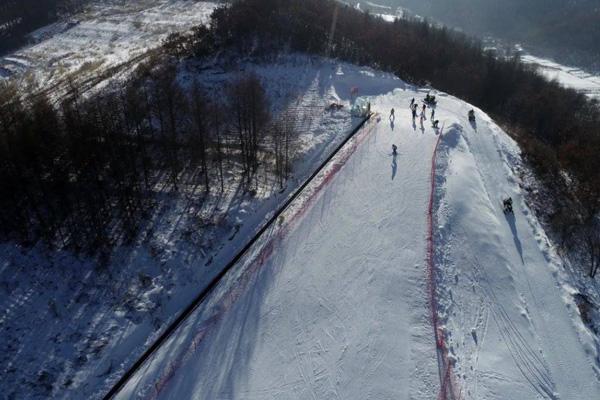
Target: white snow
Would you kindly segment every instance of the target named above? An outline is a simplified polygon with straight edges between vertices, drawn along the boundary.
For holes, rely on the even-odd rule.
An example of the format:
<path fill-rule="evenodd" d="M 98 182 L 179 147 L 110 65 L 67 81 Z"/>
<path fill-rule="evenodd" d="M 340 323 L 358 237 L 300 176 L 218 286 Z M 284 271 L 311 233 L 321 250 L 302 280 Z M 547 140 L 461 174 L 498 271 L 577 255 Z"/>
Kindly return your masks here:
<path fill-rule="evenodd" d="M 481 399 L 591 399 L 600 396 L 600 386 L 595 361 L 597 354 L 586 332 L 582 327 L 563 275 L 561 263 L 541 228 L 524 202 L 517 177 L 511 168 L 520 157 L 518 148 L 486 115 L 480 114 L 476 129 L 462 118 L 448 130 L 440 149 L 438 205 L 438 259 L 443 268 L 440 278 L 442 313 L 447 319 L 448 343 L 457 361 L 457 373 L 461 378 L 466 398 Z M 501 208 L 501 198 L 511 196 L 515 202 L 514 215 L 504 214 Z"/>
<path fill-rule="evenodd" d="M 550 60 L 527 54 L 520 58 L 525 63 L 535 65 L 537 70 L 550 80 L 555 80 L 566 87 L 574 89 L 587 95 L 588 97 L 600 100 L 600 76 L 593 75 L 575 67 L 570 67 L 554 62 Z"/>
<path fill-rule="evenodd" d="M 0 69 L 5 71 L 3 75 L 21 76 L 25 73 L 32 73 L 43 89 L 71 74 L 88 75 L 93 76 L 104 69 L 127 62 L 160 45 L 169 33 L 185 31 L 195 26 L 207 23 L 212 12 L 219 4 L 215 2 L 191 0 L 140 0 L 128 1 L 110 0 L 94 2 L 85 13 L 75 16 L 70 20 L 49 25 L 30 34 L 34 44 L 25 47 L 5 57 L 0 57 Z"/>
<path fill-rule="evenodd" d="M 269 231 L 208 299 L 126 386 L 118 398 L 226 399 L 363 399 L 368 398 L 437 399 L 441 387 L 427 292 L 426 248 L 431 156 L 438 136 L 427 120 L 422 128 L 411 121 L 407 107 L 412 97 L 422 98 L 424 93 L 386 74 L 361 72 L 360 68 L 344 65 L 338 70 L 370 96 L 374 110 L 380 113 L 350 142 L 284 216 L 283 222 Z M 600 386 L 594 349 L 573 305 L 567 277 L 561 271 L 561 261 L 523 200 L 518 179 L 510 168 L 521 158 L 517 145 L 480 110 L 474 127 L 465 119 L 470 105 L 439 92 L 436 116 L 445 127 L 437 158 L 434 229 L 437 299 L 439 315 L 461 399 L 594 399 L 600 397 Z M 515 201 L 515 216 L 505 216 L 501 209 L 501 197 L 511 195 Z M 392 106 L 396 109 L 396 122 L 391 124 L 387 117 Z M 399 156 L 392 157 L 391 144 L 398 144 Z"/>
<path fill-rule="evenodd" d="M 217 291 L 207 304 L 203 305 L 152 362 L 121 394 L 120 398 L 247 398 L 299 398 L 338 399 L 378 397 L 404 398 L 418 392 L 423 399 L 436 397 L 437 375 L 433 334 L 428 322 L 426 287 L 423 271 L 427 225 L 424 217 L 430 193 L 428 177 L 429 158 L 422 155 L 432 153 L 437 138 L 429 128 L 407 132 L 399 127 L 409 125 L 409 116 L 399 111 L 397 131 L 391 131 L 388 122 L 371 122 L 284 216 L 285 223 L 271 231 Z M 362 74 L 354 67 L 343 66 L 342 73 L 353 80 L 359 79 L 368 92 L 386 93 L 405 84 L 388 76 Z M 373 106 L 379 109 L 408 106 L 408 91 L 375 98 Z M 394 160 L 391 154 L 392 141 L 400 147 L 400 155 Z"/>
<path fill-rule="evenodd" d="M 377 9 L 392 10 L 392 7 L 386 5 L 382 5 L 368 1 L 366 1 L 366 4 L 371 7 Z"/>
<path fill-rule="evenodd" d="M 400 17 L 395 15 L 387 14 L 377 14 L 380 18 L 387 22 L 393 22 L 397 19 L 402 17 Z"/>

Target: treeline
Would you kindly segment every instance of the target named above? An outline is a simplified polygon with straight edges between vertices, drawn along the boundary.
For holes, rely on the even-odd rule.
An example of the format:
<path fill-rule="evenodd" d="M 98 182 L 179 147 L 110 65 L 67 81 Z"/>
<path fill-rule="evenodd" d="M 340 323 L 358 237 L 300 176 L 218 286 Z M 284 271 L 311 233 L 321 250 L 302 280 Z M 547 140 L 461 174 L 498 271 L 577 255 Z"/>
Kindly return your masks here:
<path fill-rule="evenodd" d="M 292 118 L 286 121 L 271 118 L 268 100 L 260 80 L 252 75 L 245 76 L 219 89 L 223 99 L 212 99 L 198 82 L 185 89 L 178 83 L 175 67 L 169 63 L 141 66 L 127 85 L 86 98 L 76 95 L 55 107 L 45 97 L 24 95 L 11 85 L 0 86 L 0 238 L 31 245 L 40 240 L 51 245 L 80 252 L 108 255 L 113 246 L 129 242 L 137 237 L 160 201 L 156 197 L 178 193 L 198 199 L 198 194 L 225 190 L 228 183 L 227 172 L 239 174 L 245 190 L 253 190 L 269 176 L 275 177 L 282 186 L 288 174 L 295 126 Z"/>
<path fill-rule="evenodd" d="M 464 35 L 415 20 L 398 20 L 391 24 L 332 0 L 240 0 L 230 7 L 217 9 L 213 15 L 210 32 L 204 30 L 199 34 L 206 40 L 198 41 L 198 36 L 190 35 L 187 42 L 178 41 L 179 50 L 189 54 L 205 54 L 217 48 L 234 48 L 238 53 L 251 52 L 255 55 L 284 49 L 333 56 L 353 63 L 366 64 L 391 72 L 411 82 L 431 85 L 477 105 L 492 115 L 516 135 L 538 175 L 555 194 L 561 193 L 546 211 L 558 232 L 565 232 L 565 246 L 585 248 L 591 265 L 590 275 L 596 275 L 600 261 L 600 233 L 597 221 L 600 208 L 600 117 L 599 105 L 573 90 L 565 89 L 555 82 L 549 82 L 517 59 L 499 59 L 483 51 L 480 43 Z M 334 25 L 334 11 L 338 16 Z"/>
<path fill-rule="evenodd" d="M 554 0 L 436 0 L 382 0 L 378 2 L 394 7 L 403 6 L 418 14 L 433 18 L 447 25 L 458 27 L 467 32 L 481 36 L 492 35 L 497 38 L 525 44 L 529 47 L 533 47 L 563 62 L 587 66 L 596 69 L 600 69 L 600 8 L 597 0 L 580 0 L 576 1 Z"/>
<path fill-rule="evenodd" d="M 26 43 L 26 35 L 31 32 L 49 23 L 56 21 L 59 16 L 79 11 L 88 0 L 3 0 L 0 4 L 0 55 Z"/>

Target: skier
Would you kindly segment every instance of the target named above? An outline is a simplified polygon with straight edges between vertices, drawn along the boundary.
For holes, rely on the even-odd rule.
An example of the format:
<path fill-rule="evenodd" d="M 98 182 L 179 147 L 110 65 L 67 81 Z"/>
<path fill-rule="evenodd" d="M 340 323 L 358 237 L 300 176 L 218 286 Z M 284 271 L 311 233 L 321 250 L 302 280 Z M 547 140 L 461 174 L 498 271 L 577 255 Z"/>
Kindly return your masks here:
<path fill-rule="evenodd" d="M 504 213 L 513 213 L 513 201 L 511 197 L 509 197 L 503 200 Z"/>
<path fill-rule="evenodd" d="M 426 120 L 426 113 L 425 115 L 426 110 L 426 106 L 424 103 L 423 106 L 420 116 L 420 121 L 422 125 L 423 123 L 423 121 Z"/>
<path fill-rule="evenodd" d="M 433 108 L 431 108 L 431 112 L 430 119 L 432 121 L 434 121 L 435 113 L 435 109 Z"/>
<path fill-rule="evenodd" d="M 413 106 L 415 103 L 415 98 L 412 98 L 411 102 L 409 106 L 409 107 L 412 111 Z"/>
<path fill-rule="evenodd" d="M 417 114 L 417 105 L 415 104 L 413 104 L 411 108 L 412 112 L 412 114 L 413 122 L 416 118 Z"/>
<path fill-rule="evenodd" d="M 431 106 L 435 106 L 437 104 L 436 97 L 433 95 L 431 95 L 428 93 L 423 101 L 427 104 Z"/>
<path fill-rule="evenodd" d="M 389 120 L 390 119 L 392 121 L 396 120 L 395 119 L 395 111 L 393 107 L 390 112 Z"/>
<path fill-rule="evenodd" d="M 392 144 L 392 153 L 395 157 L 397 154 L 397 146 L 394 144 Z"/>
<path fill-rule="evenodd" d="M 468 113 L 468 117 L 469 121 L 473 122 L 474 120 L 475 122 L 475 113 L 473 109 L 471 109 Z"/>
<path fill-rule="evenodd" d="M 433 123 L 433 127 L 434 129 L 438 129 L 439 125 L 439 120 L 435 120 Z"/>

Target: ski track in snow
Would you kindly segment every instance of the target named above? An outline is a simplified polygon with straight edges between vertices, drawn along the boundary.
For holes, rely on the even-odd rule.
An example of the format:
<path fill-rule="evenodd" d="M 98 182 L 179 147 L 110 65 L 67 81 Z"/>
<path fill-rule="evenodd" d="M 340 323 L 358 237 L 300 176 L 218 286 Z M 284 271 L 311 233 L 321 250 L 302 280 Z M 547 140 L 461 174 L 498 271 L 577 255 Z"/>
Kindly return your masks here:
<path fill-rule="evenodd" d="M 357 399 L 380 398 L 409 399 L 591 399 L 600 396 L 600 386 L 592 367 L 594 358 L 583 345 L 561 283 L 556 257 L 523 201 L 509 160 L 520 158 L 517 146 L 480 111 L 476 125 L 465 120 L 469 105 L 440 92 L 436 116 L 446 127 L 440 142 L 434 173 L 434 304 L 438 311 L 430 320 L 427 275 L 427 213 L 431 159 L 438 137 L 427 121 L 423 127 L 411 122 L 407 105 L 412 97 L 420 99 L 425 93 L 390 77 L 389 87 L 380 84 L 370 98 L 374 110 L 380 112 L 334 160 L 332 164 L 286 212 L 284 222 L 258 241 L 256 248 L 223 281 L 209 298 L 125 387 L 117 398 L 182 399 Z M 515 217 L 502 214 L 501 197 L 508 195 L 515 199 Z M 432 325 L 437 317 L 443 347 L 439 367 Z M 394 106 L 397 119 L 391 124 L 386 115 Z M 399 155 L 393 158 L 390 144 L 398 144 Z M 370 86 L 366 73 L 362 85 Z M 454 387 L 445 393 L 450 381 Z M 348 65 L 337 70 L 343 74 Z"/>
<path fill-rule="evenodd" d="M 457 373 L 462 379 L 466 399 L 525 399 L 529 398 L 552 399 L 579 399 L 596 398 L 600 393 L 600 386 L 593 370 L 593 356 L 586 351 L 580 340 L 581 334 L 576 330 L 572 315 L 563 299 L 565 293 L 560 284 L 558 266 L 544 236 L 521 197 L 518 180 L 512 172 L 510 159 L 519 159 L 518 147 L 491 120 L 480 112 L 476 126 L 466 122 L 466 108 L 442 142 L 441 165 L 438 175 L 440 182 L 438 197 L 438 260 L 445 266 L 441 286 L 451 350 L 457 361 Z M 515 201 L 515 214 L 503 215 L 500 199 L 510 195 Z"/>

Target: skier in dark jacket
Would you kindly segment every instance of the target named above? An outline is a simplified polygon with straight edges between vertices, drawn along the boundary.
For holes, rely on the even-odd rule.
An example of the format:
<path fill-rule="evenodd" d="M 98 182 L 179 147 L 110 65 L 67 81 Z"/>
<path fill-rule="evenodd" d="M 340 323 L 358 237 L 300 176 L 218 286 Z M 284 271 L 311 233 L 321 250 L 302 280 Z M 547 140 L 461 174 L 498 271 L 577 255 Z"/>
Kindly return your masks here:
<path fill-rule="evenodd" d="M 471 109 L 468 113 L 468 117 L 469 121 L 473 122 L 474 120 L 475 122 L 475 113 L 473 109 Z"/>
<path fill-rule="evenodd" d="M 513 201 L 511 197 L 509 197 L 503 200 L 504 212 L 507 213 L 513 213 Z"/>
<path fill-rule="evenodd" d="M 392 144 L 392 153 L 395 157 L 397 154 L 397 146 L 394 144 Z"/>
<path fill-rule="evenodd" d="M 422 109 L 420 116 L 420 121 L 422 125 L 423 123 L 423 121 L 426 120 L 426 106 L 424 103 Z"/>

